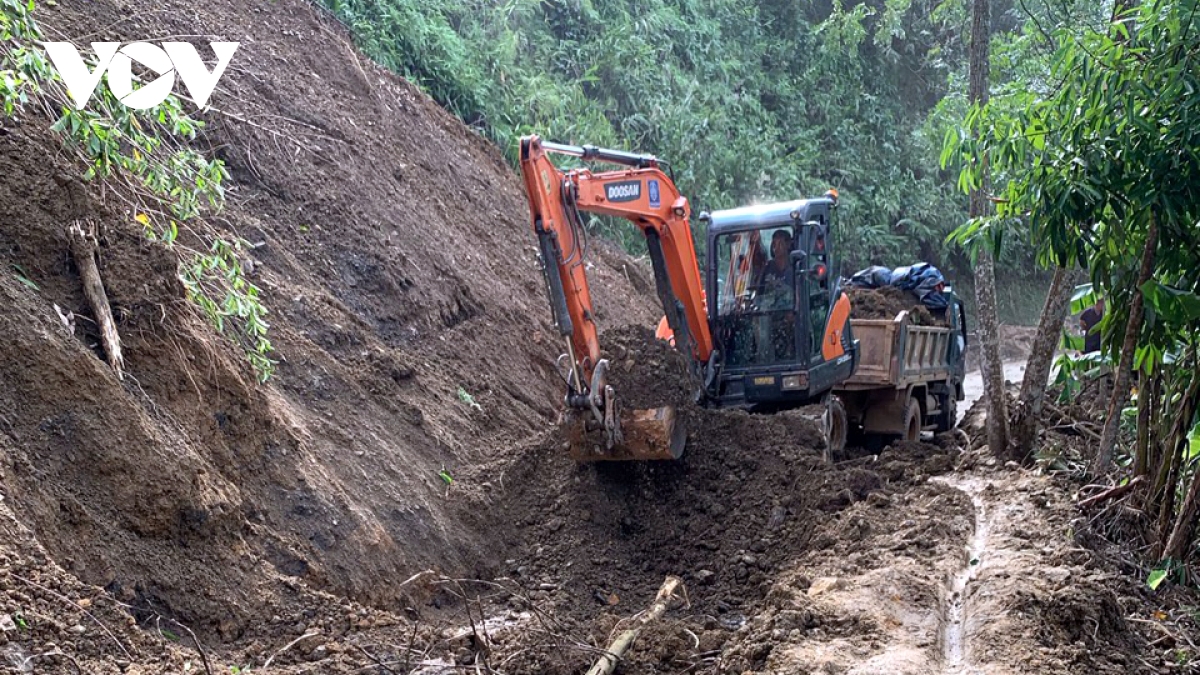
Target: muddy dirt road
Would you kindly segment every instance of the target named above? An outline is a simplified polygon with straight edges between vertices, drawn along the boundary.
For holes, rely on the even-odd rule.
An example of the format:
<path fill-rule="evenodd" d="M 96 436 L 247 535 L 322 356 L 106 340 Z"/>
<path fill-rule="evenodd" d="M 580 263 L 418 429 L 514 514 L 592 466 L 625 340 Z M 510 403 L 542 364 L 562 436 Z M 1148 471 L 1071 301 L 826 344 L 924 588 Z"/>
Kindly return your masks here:
<path fill-rule="evenodd" d="M 812 421 L 791 415 L 699 414 L 687 455 L 678 463 L 614 467 L 576 466 L 548 427 L 562 401 L 553 336 L 521 186 L 499 152 L 407 83 L 361 56 L 342 27 L 306 0 L 214 1 L 167 12 L 153 0 L 39 3 L 37 21 L 51 34 L 126 43 L 152 36 L 220 36 L 244 45 L 196 146 L 229 168 L 228 202 L 213 232 L 254 242 L 245 266 L 268 303 L 279 368 L 268 386 L 259 386 L 240 352 L 195 312 L 178 277 L 181 253 L 150 242 L 109 185 L 85 181 L 45 119 L 29 115 L 0 126 L 0 305 L 0 511 L 0 672 L 146 675 L 247 672 L 270 674 L 461 673 L 579 675 L 648 602 L 668 574 L 684 580 L 687 601 L 646 630 L 619 666 L 621 675 L 721 673 L 1177 673 L 1183 639 L 1165 642 L 1139 567 L 1122 568 L 1077 540 L 1076 485 L 1008 468 L 942 437 L 827 466 Z M 101 273 L 125 343 L 127 378 L 119 381 L 101 360 L 63 225 L 93 219 L 102 229 Z M 590 268 L 600 321 L 652 326 L 659 314 L 650 267 L 596 241 Z M 669 352 L 634 360 L 639 383 L 651 371 L 684 372 Z"/>
<path fill-rule="evenodd" d="M 863 457 L 830 467 L 811 460 L 803 445 L 773 445 L 768 440 L 785 429 L 776 423 L 731 417 L 710 423 L 680 466 L 606 470 L 576 467 L 543 453 L 520 476 L 516 512 L 553 514 L 553 518 L 532 516 L 514 537 L 529 542 L 508 561 L 515 578 L 523 578 L 534 605 L 557 622 L 558 639 L 548 640 L 533 619 L 505 638 L 500 653 L 512 659 L 510 672 L 579 673 L 627 622 L 648 604 L 665 575 L 678 575 L 686 583 L 688 602 L 649 629 L 626 656 L 619 673 L 716 673 L 977 674 L 1162 672 L 1144 653 L 1146 641 L 1132 626 L 1149 615 L 1135 588 L 1067 534 L 1078 526 L 1074 497 L 1064 484 L 963 449 L 950 435 L 921 443 L 899 443 L 875 457 Z M 977 371 L 967 381 L 968 409 L 983 393 Z M 1020 382 L 1024 361 L 1005 363 L 1006 380 Z M 737 428 L 725 436 L 717 432 L 725 424 Z M 967 412 L 977 427 L 980 410 Z"/>

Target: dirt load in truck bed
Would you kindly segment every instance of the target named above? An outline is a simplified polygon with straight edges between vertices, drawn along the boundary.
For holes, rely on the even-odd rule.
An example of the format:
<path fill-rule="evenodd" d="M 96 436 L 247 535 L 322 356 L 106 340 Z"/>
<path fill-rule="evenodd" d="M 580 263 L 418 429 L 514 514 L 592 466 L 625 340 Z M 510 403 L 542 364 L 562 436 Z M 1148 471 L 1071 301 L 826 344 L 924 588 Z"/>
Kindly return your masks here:
<path fill-rule="evenodd" d="M 945 320 L 936 316 L 922 304 L 919 298 L 912 292 L 889 286 L 873 289 L 845 287 L 845 291 L 850 298 L 852 319 L 865 320 L 893 320 L 900 312 L 908 311 L 912 322 L 917 325 L 942 326 L 946 325 Z"/>

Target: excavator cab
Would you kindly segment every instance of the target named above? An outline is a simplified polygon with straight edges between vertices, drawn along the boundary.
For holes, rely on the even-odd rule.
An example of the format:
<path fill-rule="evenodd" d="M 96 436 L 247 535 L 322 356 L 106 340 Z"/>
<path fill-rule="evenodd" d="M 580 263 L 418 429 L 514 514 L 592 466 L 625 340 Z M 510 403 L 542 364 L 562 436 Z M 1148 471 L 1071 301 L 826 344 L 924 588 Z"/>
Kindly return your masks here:
<path fill-rule="evenodd" d="M 848 299 L 842 294 L 831 269 L 828 246 L 836 209 L 836 194 L 831 192 L 822 198 L 726 210 L 700 215 L 708 224 L 708 296 L 718 299 L 707 307 L 721 366 L 710 385 L 709 397 L 723 407 L 788 407 L 819 402 L 826 397 L 834 385 L 852 375 L 857 351 L 850 329 Z"/>

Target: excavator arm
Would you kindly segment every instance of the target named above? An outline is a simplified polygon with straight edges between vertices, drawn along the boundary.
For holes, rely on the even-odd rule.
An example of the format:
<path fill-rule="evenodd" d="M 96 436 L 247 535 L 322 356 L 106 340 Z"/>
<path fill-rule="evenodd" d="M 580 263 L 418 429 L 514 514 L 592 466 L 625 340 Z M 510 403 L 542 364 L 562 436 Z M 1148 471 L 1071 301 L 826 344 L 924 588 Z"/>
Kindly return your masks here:
<path fill-rule="evenodd" d="M 621 414 L 616 392 L 607 383 L 607 364 L 602 358 L 585 266 L 587 240 L 580 214 L 586 212 L 620 217 L 629 220 L 645 234 L 658 294 L 677 347 L 688 356 L 697 375 L 711 358 L 713 342 L 705 310 L 703 287 L 689 222 L 690 206 L 655 157 L 585 146 L 555 144 L 530 135 L 521 139 L 520 164 L 528 196 L 533 229 L 539 244 L 554 323 L 568 350 L 561 358 L 568 387 L 566 399 L 568 411 L 581 411 L 592 426 L 602 426 L 606 435 L 605 451 L 600 457 L 581 448 L 571 453 L 578 459 L 641 459 L 678 457 L 683 439 L 674 427 L 674 411 L 664 408 Z M 585 168 L 561 172 L 548 157 L 555 153 L 619 165 L 624 169 L 595 173 Z"/>

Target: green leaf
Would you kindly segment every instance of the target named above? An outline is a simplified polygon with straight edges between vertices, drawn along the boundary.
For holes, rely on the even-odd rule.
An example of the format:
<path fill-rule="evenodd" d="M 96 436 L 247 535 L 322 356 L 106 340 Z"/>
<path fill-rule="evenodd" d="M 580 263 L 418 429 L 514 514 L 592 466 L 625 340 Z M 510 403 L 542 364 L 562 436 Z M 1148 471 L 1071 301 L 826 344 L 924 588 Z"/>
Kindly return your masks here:
<path fill-rule="evenodd" d="M 40 289 L 28 276 L 24 269 L 19 265 L 15 263 L 10 263 L 11 267 L 15 270 L 14 275 L 21 283 L 33 290 L 40 291 Z"/>
<path fill-rule="evenodd" d="M 475 400 L 473 396 L 460 386 L 457 390 L 457 395 L 459 400 L 478 410 L 482 410 L 482 408 Z"/>
<path fill-rule="evenodd" d="M 1155 569 L 1150 572 L 1147 580 L 1147 584 L 1151 590 L 1156 590 L 1167 577 L 1169 573 L 1167 569 Z"/>
<path fill-rule="evenodd" d="M 1155 280 L 1151 279 L 1141 286 L 1141 291 L 1148 304 L 1160 315 L 1166 320 L 1178 324 L 1184 324 L 1200 319 L 1200 297 L 1194 293 L 1162 284 Z"/>
<path fill-rule="evenodd" d="M 1077 286 L 1072 296 L 1071 301 L 1070 310 L 1072 314 L 1077 314 L 1096 304 L 1097 297 L 1091 283 L 1088 283 Z"/>

